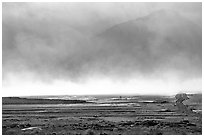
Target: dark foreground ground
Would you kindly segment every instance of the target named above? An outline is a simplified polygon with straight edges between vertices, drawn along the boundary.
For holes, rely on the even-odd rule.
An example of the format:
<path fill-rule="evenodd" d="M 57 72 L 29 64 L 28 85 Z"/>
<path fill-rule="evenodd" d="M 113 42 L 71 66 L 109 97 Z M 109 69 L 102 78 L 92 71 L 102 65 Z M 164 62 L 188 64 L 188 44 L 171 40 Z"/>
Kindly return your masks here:
<path fill-rule="evenodd" d="M 3 135 L 8 134 L 23 134 L 30 135 L 28 134 L 51 135 L 89 135 L 93 134 L 102 135 L 144 135 L 174 135 L 178 134 L 183 135 L 187 134 L 200 135 L 202 134 L 202 95 L 189 95 L 190 99 L 184 102 L 191 109 L 193 113 L 189 113 L 181 112 L 175 104 L 175 97 L 147 96 L 116 97 L 97 97 L 94 99 L 86 99 L 86 101 L 79 102 L 75 101 L 73 102 L 69 101 L 64 103 L 54 100 L 38 100 L 39 104 L 37 103 L 32 104 L 33 99 L 30 99 L 32 103 L 29 103 L 29 99 L 23 99 L 25 103 L 19 103 L 21 99 L 15 98 L 2 98 L 2 129 Z M 13 103 L 13 99 L 18 102 Z M 56 102 L 51 104 L 50 101 Z"/>

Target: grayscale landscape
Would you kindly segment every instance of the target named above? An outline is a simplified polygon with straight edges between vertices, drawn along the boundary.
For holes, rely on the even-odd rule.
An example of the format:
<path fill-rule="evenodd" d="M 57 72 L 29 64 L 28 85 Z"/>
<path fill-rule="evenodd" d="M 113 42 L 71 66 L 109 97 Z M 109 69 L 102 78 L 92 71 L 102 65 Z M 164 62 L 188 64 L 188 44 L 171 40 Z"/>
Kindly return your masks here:
<path fill-rule="evenodd" d="M 202 135 L 202 94 L 189 94 L 189 99 L 184 102 L 185 106 L 188 105 L 187 109 L 183 109 L 176 105 L 176 100 L 174 97 L 166 96 L 118 96 L 114 95 L 110 96 L 82 96 L 74 97 L 73 101 L 71 96 L 55 96 L 49 97 L 45 96 L 41 97 L 28 97 L 23 99 L 12 97 L 3 98 L 3 109 L 2 113 L 3 118 L 2 125 L 3 134 L 30 135 L 34 134 L 45 135 L 173 135 Z M 54 102 L 65 97 L 68 99 L 63 99 L 64 102 Z M 46 100 L 50 102 L 44 102 Z"/>
<path fill-rule="evenodd" d="M 2 2 L 2 135 L 9 135 L 202 135 L 202 2 L 163 2 L 155 2 L 151 3 L 145 2 L 105 2 L 84 2 L 50 3 Z"/>

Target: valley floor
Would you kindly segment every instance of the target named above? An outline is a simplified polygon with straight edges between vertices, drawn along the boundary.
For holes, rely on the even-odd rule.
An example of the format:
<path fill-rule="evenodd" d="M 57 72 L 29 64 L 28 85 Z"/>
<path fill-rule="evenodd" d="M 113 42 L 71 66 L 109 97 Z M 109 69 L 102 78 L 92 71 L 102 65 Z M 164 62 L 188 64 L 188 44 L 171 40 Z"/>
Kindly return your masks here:
<path fill-rule="evenodd" d="M 121 100 L 111 102 L 107 103 L 97 103 L 67 104 L 24 104 L 18 104 L 2 105 L 2 134 L 4 135 L 8 134 L 23 135 L 37 134 L 42 135 L 89 135 L 93 134 L 100 135 L 169 135 L 193 135 L 202 135 L 202 113 L 187 114 L 179 112 L 175 105 L 174 105 L 173 101 L 155 102 L 141 101 L 131 100 L 127 101 Z M 194 103 L 193 107 L 196 108 L 202 104 L 196 106 Z"/>

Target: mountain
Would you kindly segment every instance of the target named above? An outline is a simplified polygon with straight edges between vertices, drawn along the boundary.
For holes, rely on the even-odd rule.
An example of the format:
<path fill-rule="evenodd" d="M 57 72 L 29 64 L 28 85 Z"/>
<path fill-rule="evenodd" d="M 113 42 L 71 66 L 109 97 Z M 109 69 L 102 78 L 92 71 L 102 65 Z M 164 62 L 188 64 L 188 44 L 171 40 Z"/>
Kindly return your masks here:
<path fill-rule="evenodd" d="M 181 15 L 175 11 L 167 10 L 160 10 L 150 14 L 146 16 L 118 24 L 108 29 L 96 36 L 102 48 L 101 52 L 106 52 L 108 55 L 117 57 L 119 54 L 119 62 L 125 60 L 128 65 L 128 60 L 134 60 L 135 63 L 130 64 L 138 68 L 142 71 L 147 71 L 151 68 L 152 69 L 162 69 L 165 67 L 169 69 L 173 69 L 191 71 L 192 74 L 194 69 L 199 69 L 199 72 L 201 72 L 202 44 L 202 29 L 191 21 Z M 191 68 L 192 70 L 187 69 Z M 121 56 L 124 58 L 120 58 Z"/>

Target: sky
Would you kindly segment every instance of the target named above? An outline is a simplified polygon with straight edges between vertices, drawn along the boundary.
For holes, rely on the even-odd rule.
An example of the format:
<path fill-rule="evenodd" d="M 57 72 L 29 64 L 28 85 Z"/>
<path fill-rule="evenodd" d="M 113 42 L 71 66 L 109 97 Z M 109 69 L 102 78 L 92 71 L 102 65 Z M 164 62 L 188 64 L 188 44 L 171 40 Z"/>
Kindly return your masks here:
<path fill-rule="evenodd" d="M 202 88 L 202 3 L 142 3 L 13 3 L 3 3 L 2 8 L 2 76 L 3 96 L 50 95 L 73 95 L 104 94 L 126 94 L 145 95 L 149 94 L 160 95 L 172 95 L 183 91 L 191 93 L 201 92 Z"/>

